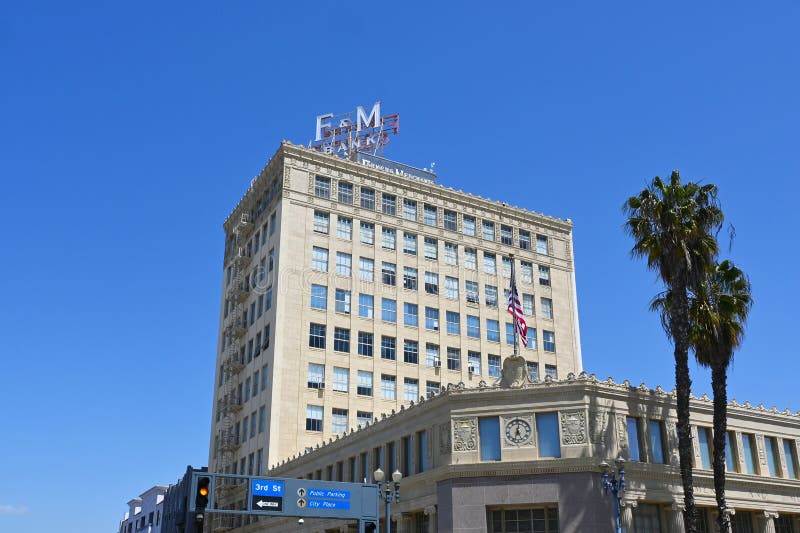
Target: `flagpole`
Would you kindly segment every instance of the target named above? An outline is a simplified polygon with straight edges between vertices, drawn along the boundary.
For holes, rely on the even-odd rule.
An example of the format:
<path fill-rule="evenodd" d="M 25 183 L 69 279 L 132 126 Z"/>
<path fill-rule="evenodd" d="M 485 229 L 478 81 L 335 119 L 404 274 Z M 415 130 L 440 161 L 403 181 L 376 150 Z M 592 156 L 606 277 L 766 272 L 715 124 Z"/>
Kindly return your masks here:
<path fill-rule="evenodd" d="M 510 254 L 511 264 L 511 281 L 509 290 L 510 294 L 510 298 L 512 301 L 512 306 L 515 306 L 514 297 L 514 292 L 516 288 L 515 277 L 515 266 L 514 253 Z M 518 340 L 518 320 L 516 310 L 514 308 L 512 313 L 513 321 L 514 343 L 514 350 L 513 354 L 515 357 L 519 355 Z"/>

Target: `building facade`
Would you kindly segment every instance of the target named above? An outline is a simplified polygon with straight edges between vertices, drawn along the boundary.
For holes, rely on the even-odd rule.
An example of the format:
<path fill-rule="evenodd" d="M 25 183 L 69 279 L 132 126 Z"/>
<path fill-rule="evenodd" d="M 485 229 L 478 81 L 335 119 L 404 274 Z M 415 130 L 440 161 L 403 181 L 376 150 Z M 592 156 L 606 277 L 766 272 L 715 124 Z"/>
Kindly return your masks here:
<path fill-rule="evenodd" d="M 161 529 L 163 512 L 163 503 L 164 497 L 167 487 L 161 486 L 154 486 L 143 493 L 137 498 L 133 499 L 128 502 L 129 509 L 120 522 L 118 532 L 121 533 L 135 533 L 139 532 L 148 533 L 161 533 Z"/>
<path fill-rule="evenodd" d="M 519 348 L 533 378 L 556 378 L 582 370 L 577 316 L 571 223 L 457 191 L 377 165 L 341 159 L 284 142 L 225 221 L 225 249 L 209 465 L 212 472 L 262 474 L 271 463 L 306 450 L 455 382 L 470 385 L 498 380 L 502 359 L 513 352 L 513 328 L 505 303 L 512 261 L 529 329 L 529 346 Z"/>

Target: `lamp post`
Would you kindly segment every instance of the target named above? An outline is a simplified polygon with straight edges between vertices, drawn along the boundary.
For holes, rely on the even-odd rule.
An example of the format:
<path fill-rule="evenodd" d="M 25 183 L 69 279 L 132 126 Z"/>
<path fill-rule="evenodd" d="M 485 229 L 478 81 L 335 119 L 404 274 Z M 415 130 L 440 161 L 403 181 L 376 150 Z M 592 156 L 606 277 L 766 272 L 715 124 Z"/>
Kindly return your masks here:
<path fill-rule="evenodd" d="M 381 490 L 381 486 L 385 479 L 385 473 L 379 468 L 373 472 L 374 480 L 379 484 L 379 492 L 385 503 L 385 533 L 390 533 L 390 509 L 392 501 L 399 503 L 400 497 L 399 493 L 400 483 L 403 474 L 397 470 L 391 475 L 391 482 L 387 479 Z"/>
<path fill-rule="evenodd" d="M 606 495 L 610 492 L 612 493 L 614 506 L 615 532 L 621 533 L 620 514 L 620 500 L 625 490 L 624 466 L 625 462 L 622 458 L 615 459 L 616 471 L 612 471 L 610 466 L 605 460 L 598 465 L 602 473 L 602 486 L 603 494 Z"/>

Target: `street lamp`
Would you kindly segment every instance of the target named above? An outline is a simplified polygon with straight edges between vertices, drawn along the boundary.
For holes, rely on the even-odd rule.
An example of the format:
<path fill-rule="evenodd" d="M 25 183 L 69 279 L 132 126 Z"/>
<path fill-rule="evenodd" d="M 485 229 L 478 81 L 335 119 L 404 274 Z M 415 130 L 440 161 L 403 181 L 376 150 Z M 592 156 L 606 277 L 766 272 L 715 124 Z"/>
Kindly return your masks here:
<path fill-rule="evenodd" d="M 620 516 L 620 500 L 625 489 L 624 467 L 625 461 L 620 457 L 615 460 L 616 471 L 612 471 L 610 465 L 604 460 L 598 465 L 602 473 L 602 486 L 603 494 L 607 495 L 609 491 L 612 493 L 614 506 L 615 532 L 621 533 Z"/>
<path fill-rule="evenodd" d="M 390 533 L 390 508 L 392 501 L 399 504 L 400 496 L 399 494 L 400 482 L 403 476 L 401 472 L 397 469 L 391 476 L 391 482 L 386 480 L 384 487 L 381 491 L 381 485 L 385 479 L 385 473 L 379 468 L 373 472 L 373 477 L 379 486 L 379 492 L 385 503 L 385 533 Z"/>

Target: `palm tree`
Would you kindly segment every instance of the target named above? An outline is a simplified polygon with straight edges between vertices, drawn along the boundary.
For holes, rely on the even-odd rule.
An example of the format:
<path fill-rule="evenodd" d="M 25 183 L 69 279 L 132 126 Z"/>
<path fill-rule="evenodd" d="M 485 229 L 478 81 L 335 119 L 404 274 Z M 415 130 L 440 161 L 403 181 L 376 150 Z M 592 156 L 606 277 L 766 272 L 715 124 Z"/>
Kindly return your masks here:
<path fill-rule="evenodd" d="M 661 318 L 674 345 L 677 403 L 677 426 L 680 469 L 684 493 L 686 533 L 697 533 L 697 527 L 692 474 L 692 449 L 689 419 L 689 401 L 691 386 L 688 362 L 691 329 L 689 307 L 690 292 L 699 282 L 710 268 L 719 248 L 715 236 L 723 221 L 723 214 L 717 202 L 717 188 L 713 185 L 700 185 L 694 182 L 681 183 L 679 172 L 673 171 L 668 183 L 658 177 L 636 196 L 630 197 L 622 208 L 627 218 L 624 229 L 636 240 L 631 252 L 633 257 L 646 257 L 648 268 L 656 271 L 666 287 L 669 301 Z"/>
<path fill-rule="evenodd" d="M 726 260 L 716 266 L 697 288 L 690 310 L 693 326 L 692 343 L 698 363 L 711 368 L 714 411 L 713 456 L 714 484 L 718 510 L 717 524 L 721 533 L 729 533 L 730 521 L 726 508 L 725 492 L 727 412 L 727 371 L 732 361 L 734 350 L 741 345 L 744 335 L 744 326 L 752 304 L 750 283 L 744 273 L 730 261 Z"/>

